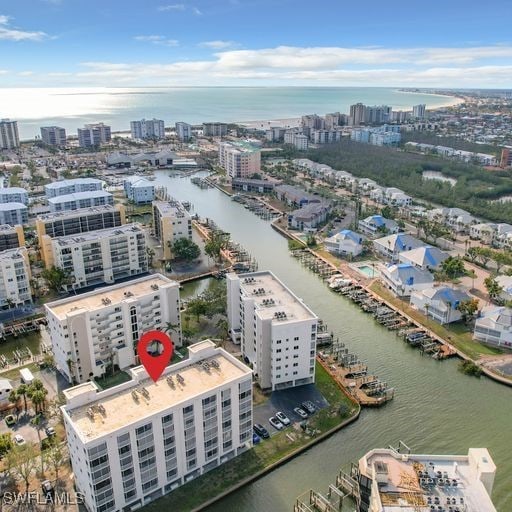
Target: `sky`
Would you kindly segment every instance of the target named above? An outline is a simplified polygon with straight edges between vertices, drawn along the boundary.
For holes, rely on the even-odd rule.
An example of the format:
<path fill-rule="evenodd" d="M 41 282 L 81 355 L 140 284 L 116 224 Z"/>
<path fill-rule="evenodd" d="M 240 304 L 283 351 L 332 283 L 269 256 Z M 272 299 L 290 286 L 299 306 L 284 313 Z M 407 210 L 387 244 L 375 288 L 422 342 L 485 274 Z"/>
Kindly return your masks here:
<path fill-rule="evenodd" d="M 512 88 L 512 0 L 429 0 L 357 1 L 333 0 L 154 0 L 0 0 L 0 87 L 215 86 L 272 86 L 281 85 L 430 87 L 439 88 Z"/>

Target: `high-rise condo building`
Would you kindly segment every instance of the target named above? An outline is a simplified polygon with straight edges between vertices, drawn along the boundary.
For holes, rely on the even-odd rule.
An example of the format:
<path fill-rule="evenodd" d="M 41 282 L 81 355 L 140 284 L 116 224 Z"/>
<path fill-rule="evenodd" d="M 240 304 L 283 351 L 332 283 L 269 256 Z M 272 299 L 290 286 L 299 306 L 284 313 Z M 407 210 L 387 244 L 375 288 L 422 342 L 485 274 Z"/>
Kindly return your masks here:
<path fill-rule="evenodd" d="M 19 137 L 18 130 L 17 121 L 12 121 L 8 119 L 2 119 L 0 122 L 0 149 L 14 149 L 19 147 Z"/>
<path fill-rule="evenodd" d="M 125 209 L 123 205 L 103 205 L 105 206 L 93 207 L 63 212 L 40 215 L 36 220 L 36 230 L 42 259 L 47 268 L 54 265 L 53 254 L 52 238 L 67 236 L 121 226 L 126 223 L 125 214 Z"/>
<path fill-rule="evenodd" d="M 227 306 L 230 334 L 233 342 L 241 344 L 242 355 L 252 363 L 255 376 L 261 388 L 276 390 L 313 383 L 315 379 L 315 360 L 318 317 L 289 289 L 270 271 L 263 271 L 238 275 L 233 273 L 227 274 Z"/>
<path fill-rule="evenodd" d="M 420 104 L 413 106 L 413 110 L 412 117 L 418 119 L 424 119 L 426 115 L 426 104 Z"/>
<path fill-rule="evenodd" d="M 175 124 L 176 134 L 178 139 L 183 142 L 186 142 L 190 140 L 192 136 L 192 127 L 190 124 L 183 122 L 176 122 Z"/>
<path fill-rule="evenodd" d="M 0 225 L 0 251 L 22 247 L 25 245 L 25 240 L 23 228 L 21 225 L 12 226 L 8 224 Z"/>
<path fill-rule="evenodd" d="M 203 123 L 203 135 L 206 137 L 222 137 L 227 135 L 228 131 L 228 127 L 226 123 L 209 122 L 207 123 Z"/>
<path fill-rule="evenodd" d="M 181 347 L 181 335 L 179 283 L 159 274 L 153 274 L 122 283 L 45 304 L 46 315 L 48 323 L 47 330 L 43 332 L 43 339 L 52 345 L 56 366 L 69 382 L 83 383 L 94 377 L 101 377 L 114 365 L 122 370 L 139 363 L 136 354 L 136 346 L 142 334 L 155 329 L 170 329 L 170 336 L 177 347 Z M 120 420 L 124 420 L 124 412 L 121 408 L 117 413 Z"/>
<path fill-rule="evenodd" d="M 111 127 L 102 123 L 97 123 L 95 124 L 86 124 L 83 128 L 79 128 L 77 132 L 79 144 L 80 147 L 96 147 L 111 141 Z"/>
<path fill-rule="evenodd" d="M 350 124 L 353 126 L 358 126 L 366 122 L 366 115 L 367 117 L 366 111 L 367 107 L 362 103 L 358 103 L 350 106 Z"/>
<path fill-rule="evenodd" d="M 261 169 L 261 149 L 245 142 L 221 142 L 219 145 L 219 163 L 221 167 L 225 169 L 229 177 L 234 178 L 246 178 L 250 177 L 254 174 L 259 173 Z"/>
<path fill-rule="evenodd" d="M 41 140 L 47 145 L 51 146 L 62 147 L 66 145 L 66 132 L 64 128 L 56 126 L 52 126 L 48 127 L 40 127 L 41 136 Z"/>
<path fill-rule="evenodd" d="M 20 225 L 24 225 L 28 223 L 28 209 L 26 205 L 22 203 L 16 202 L 12 202 L 8 203 L 0 203 L 0 224 Z"/>
<path fill-rule="evenodd" d="M 175 201 L 168 202 L 164 201 L 154 201 L 152 205 L 153 207 L 153 227 L 156 238 L 160 241 L 163 251 L 163 257 L 167 260 L 171 259 L 172 255 L 172 246 L 179 238 L 187 238 L 192 240 L 192 219 L 188 211 L 179 202 Z"/>
<path fill-rule="evenodd" d="M 142 366 L 129 370 L 132 380 L 103 391 L 92 381 L 63 391 L 67 403 L 62 408 L 71 462 L 77 490 L 84 495 L 85 507 L 91 512 L 129 511 L 137 509 L 238 456 L 252 446 L 252 372 L 247 366 L 209 340 L 205 340 L 188 347 L 188 358 L 166 368 L 161 378 L 156 382 L 151 381 Z"/>
<path fill-rule="evenodd" d="M 155 119 L 147 120 L 143 119 L 139 121 L 131 121 L 130 125 L 131 131 L 131 135 L 132 139 L 165 139 L 165 128 L 163 120 Z"/>
<path fill-rule="evenodd" d="M 111 283 L 148 272 L 146 234 L 143 228 L 138 224 L 133 223 L 117 227 L 82 233 L 78 235 L 68 235 L 50 239 L 51 251 L 51 257 L 47 258 L 45 263 L 49 267 L 53 265 L 66 271 L 72 280 L 64 286 L 68 291 L 107 283 Z"/>

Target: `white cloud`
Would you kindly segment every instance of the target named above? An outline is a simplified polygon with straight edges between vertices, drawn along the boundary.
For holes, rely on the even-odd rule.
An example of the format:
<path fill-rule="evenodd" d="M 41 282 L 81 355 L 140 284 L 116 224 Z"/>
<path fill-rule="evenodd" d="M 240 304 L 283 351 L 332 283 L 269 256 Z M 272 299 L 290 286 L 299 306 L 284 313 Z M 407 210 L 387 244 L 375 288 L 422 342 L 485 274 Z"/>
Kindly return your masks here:
<path fill-rule="evenodd" d="M 21 30 L 11 26 L 10 21 L 11 17 L 4 15 L 0 15 L 0 40 L 15 41 L 41 41 L 50 37 L 45 32 L 39 31 L 29 31 Z"/>
<path fill-rule="evenodd" d="M 158 7 L 158 11 L 162 11 L 162 12 L 175 10 L 179 11 L 183 11 L 187 8 L 186 7 L 185 5 L 180 3 L 180 4 L 163 5 Z"/>
<path fill-rule="evenodd" d="M 174 4 L 162 5 L 157 8 L 157 10 L 161 12 L 172 11 L 184 11 L 189 10 L 194 14 L 199 16 L 203 14 L 201 10 L 198 7 L 194 6 L 186 6 L 186 5 L 182 3 L 177 3 L 179 4 Z"/>
<path fill-rule="evenodd" d="M 165 36 L 159 35 L 141 35 L 133 37 L 137 41 L 145 42 L 149 42 L 158 45 L 174 47 L 179 45 L 179 41 L 175 39 L 169 39 Z"/>
<path fill-rule="evenodd" d="M 371 85 L 394 86 L 402 85 L 444 87 L 477 87 L 481 86 L 512 87 L 512 63 L 508 57 L 512 57 L 512 46 L 482 46 L 454 48 L 363 48 L 319 47 L 305 48 L 284 46 L 257 50 L 220 50 L 231 41 L 207 41 L 199 45 L 219 50 L 208 59 L 198 60 L 182 60 L 149 64 L 142 62 L 84 62 L 80 71 L 69 77 L 68 82 L 96 85 L 109 85 L 114 80 L 125 85 L 203 85 L 206 76 L 210 85 L 270 84 L 285 85 Z M 178 43 L 161 35 L 137 36 L 137 40 L 157 44 L 173 45 Z"/>
<path fill-rule="evenodd" d="M 34 75 L 34 72 L 32 71 L 23 71 L 18 73 L 19 76 L 30 76 Z"/>
<path fill-rule="evenodd" d="M 198 46 L 206 48 L 208 48 L 216 50 L 220 50 L 236 46 L 236 43 L 232 41 L 214 40 L 212 41 L 207 41 L 199 43 Z"/>

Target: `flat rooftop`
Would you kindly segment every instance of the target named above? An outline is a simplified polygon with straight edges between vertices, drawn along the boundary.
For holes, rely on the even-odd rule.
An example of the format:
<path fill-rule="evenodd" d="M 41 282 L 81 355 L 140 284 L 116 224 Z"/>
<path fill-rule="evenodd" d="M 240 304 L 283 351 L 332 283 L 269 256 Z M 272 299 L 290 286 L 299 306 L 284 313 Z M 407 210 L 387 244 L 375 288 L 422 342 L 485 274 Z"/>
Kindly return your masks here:
<path fill-rule="evenodd" d="M 68 314 L 79 309 L 92 311 L 99 310 L 111 305 L 120 303 L 126 300 L 132 300 L 155 292 L 154 287 L 158 287 L 175 282 L 160 274 L 153 274 L 139 279 L 131 280 L 125 283 L 102 288 L 80 295 L 52 302 L 45 304 L 45 307 L 55 315 L 60 320 L 64 320 Z M 107 304 L 103 300 L 110 300 Z"/>
<path fill-rule="evenodd" d="M 23 252 L 27 253 L 24 247 L 22 248 L 17 247 L 19 248 L 15 248 L 4 250 L 5 251 L 0 251 L 0 259 L 4 260 L 13 259 L 19 259 L 23 258 Z"/>
<path fill-rule="evenodd" d="M 160 212 L 161 216 L 187 217 L 191 215 L 183 208 L 181 204 L 175 203 L 171 203 L 164 201 L 153 201 L 153 206 L 156 206 Z"/>
<path fill-rule="evenodd" d="M 92 198 L 103 197 L 112 197 L 111 193 L 101 190 L 92 190 L 94 191 L 75 192 L 77 193 L 67 194 L 47 199 L 48 203 L 59 203 L 75 201 Z"/>
<path fill-rule="evenodd" d="M 7 203 L 0 203 L 0 211 L 9 211 L 14 210 L 27 209 L 27 207 L 25 204 L 17 202 L 9 202 Z"/>
<path fill-rule="evenodd" d="M 475 466 L 471 464 L 468 456 L 447 456 L 409 455 L 404 458 L 400 455 L 377 450 L 376 453 L 367 458 L 368 466 L 373 465 L 375 478 L 380 481 L 379 492 L 383 512 L 429 512 L 433 510 L 441 512 L 497 512 L 483 483 L 477 478 Z M 482 457 L 478 462 L 479 467 L 483 465 L 485 470 L 492 471 L 495 467 L 493 461 Z M 487 450 L 476 449 L 475 452 L 488 454 Z"/>
<path fill-rule="evenodd" d="M 76 178 L 72 179 L 62 180 L 50 183 L 45 185 L 45 188 L 52 189 L 58 189 L 62 187 L 66 187 L 75 185 L 80 184 L 103 184 L 102 180 L 94 178 Z"/>
<path fill-rule="evenodd" d="M 81 234 L 66 235 L 54 238 L 54 242 L 63 247 L 70 245 L 75 245 L 80 243 L 97 241 L 102 238 L 108 238 L 125 234 L 144 233 L 144 231 L 140 225 L 135 223 L 131 223 L 120 226 L 80 233 Z"/>
<path fill-rule="evenodd" d="M 111 205 L 100 205 L 68 211 L 50 213 L 46 214 L 42 214 L 38 216 L 38 220 L 47 221 L 53 221 L 62 219 L 91 215 L 105 213 L 110 212 L 112 213 L 118 211 L 118 209 Z"/>
<path fill-rule="evenodd" d="M 252 273 L 243 274 L 239 277 L 241 288 L 245 296 L 251 297 L 255 298 L 256 308 L 259 316 L 264 319 L 270 318 L 279 323 L 288 321 L 307 320 L 316 319 L 317 317 L 308 307 L 271 272 L 256 272 Z M 275 315 L 279 312 L 279 316 Z"/>
<path fill-rule="evenodd" d="M 163 376 L 156 383 L 149 379 L 143 367 L 135 367 L 132 371 L 138 378 L 122 386 L 122 390 L 116 392 L 116 388 L 102 392 L 98 398 L 76 408 L 64 407 L 76 429 L 85 442 L 91 441 L 129 425 L 165 411 L 181 403 L 224 385 L 231 381 L 250 374 L 251 370 L 240 363 L 236 364 L 221 351 L 216 351 L 213 356 L 185 361 L 169 367 Z M 76 398 L 82 393 L 91 393 L 95 387 L 92 383 L 65 390 L 69 397 Z M 208 363 L 209 369 L 205 370 L 202 363 Z M 178 380 L 179 374 L 182 380 Z"/>

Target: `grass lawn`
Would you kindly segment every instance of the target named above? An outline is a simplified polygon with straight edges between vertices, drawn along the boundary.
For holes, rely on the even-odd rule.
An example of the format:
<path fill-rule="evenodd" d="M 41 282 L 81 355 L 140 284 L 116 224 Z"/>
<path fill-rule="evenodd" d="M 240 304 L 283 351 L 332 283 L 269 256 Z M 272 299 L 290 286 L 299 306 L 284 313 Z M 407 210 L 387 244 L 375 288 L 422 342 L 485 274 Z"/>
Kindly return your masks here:
<path fill-rule="evenodd" d="M 129 374 L 123 371 L 119 371 L 113 375 L 106 376 L 101 378 L 96 378 L 94 379 L 96 383 L 100 388 L 104 390 L 118 385 L 131 380 Z"/>
<path fill-rule="evenodd" d="M 331 429 L 357 412 L 358 406 L 347 397 L 330 377 L 328 373 L 317 363 L 316 368 L 316 384 L 320 392 L 329 402 L 330 406 L 317 412 L 308 422 L 309 429 L 314 433 L 305 434 L 296 423 L 295 428 L 288 428 L 259 443 L 250 450 L 174 491 L 169 495 L 144 507 L 149 512 L 155 512 L 172 507 L 173 512 L 184 511 L 189 511 L 227 490 L 231 487 L 278 461 L 309 442 L 315 437 Z M 338 414 L 342 407 L 343 415 Z"/>
<path fill-rule="evenodd" d="M 37 372 L 40 370 L 37 364 L 33 363 L 28 363 L 28 364 L 15 368 L 2 372 L 0 372 L 0 377 L 3 378 L 11 380 L 16 380 L 20 378 L 19 371 L 23 368 L 28 368 L 32 373 Z"/>
<path fill-rule="evenodd" d="M 500 349 L 488 346 L 473 340 L 471 331 L 468 326 L 461 323 L 453 324 L 449 326 L 443 326 L 432 319 L 427 317 L 422 313 L 415 309 L 396 297 L 377 281 L 372 284 L 370 288 L 384 299 L 401 309 L 406 314 L 450 343 L 471 358 L 477 361 L 481 356 L 488 355 L 497 355 L 503 353 Z"/>

